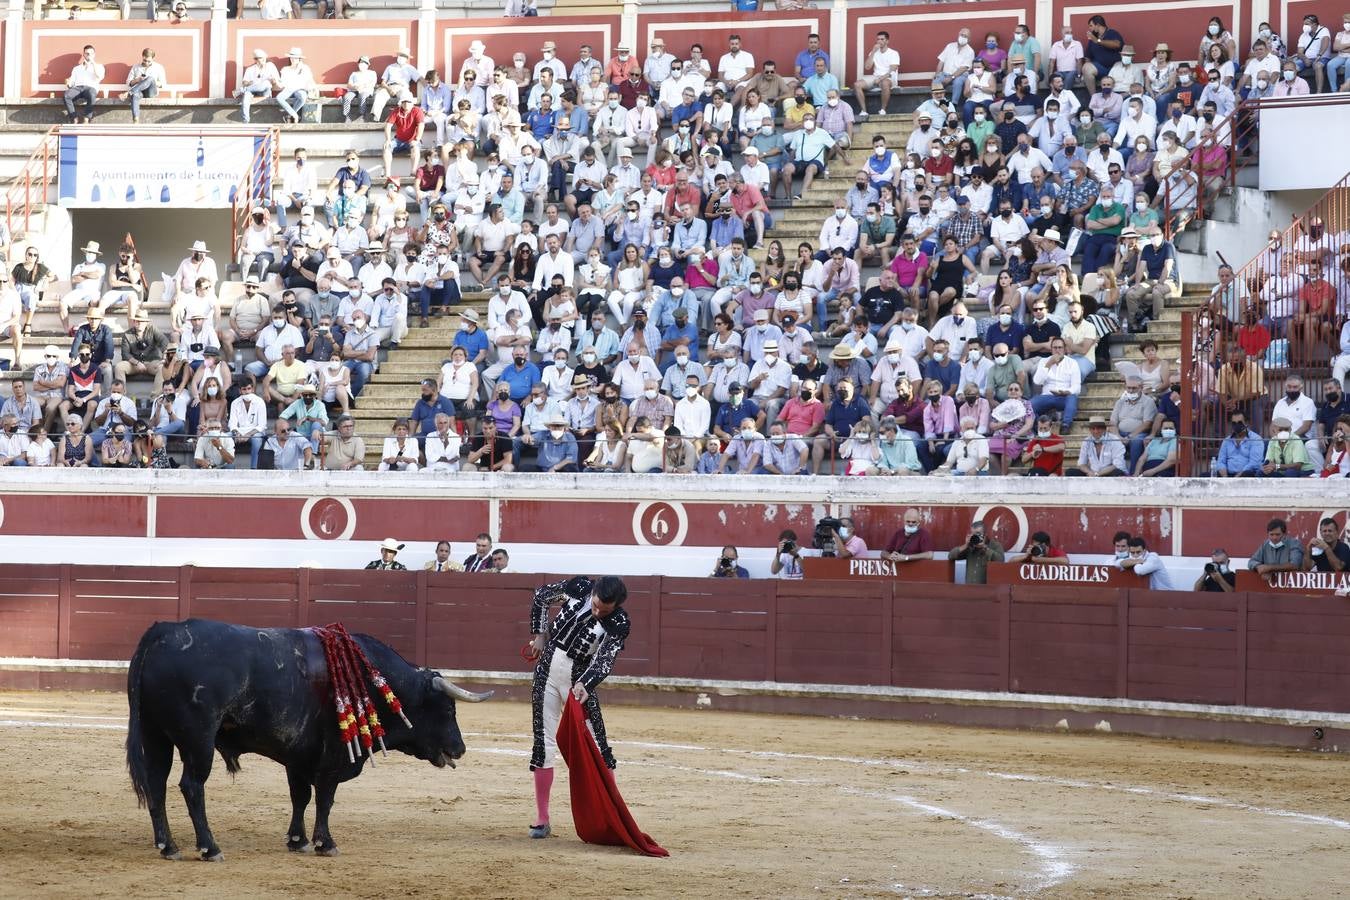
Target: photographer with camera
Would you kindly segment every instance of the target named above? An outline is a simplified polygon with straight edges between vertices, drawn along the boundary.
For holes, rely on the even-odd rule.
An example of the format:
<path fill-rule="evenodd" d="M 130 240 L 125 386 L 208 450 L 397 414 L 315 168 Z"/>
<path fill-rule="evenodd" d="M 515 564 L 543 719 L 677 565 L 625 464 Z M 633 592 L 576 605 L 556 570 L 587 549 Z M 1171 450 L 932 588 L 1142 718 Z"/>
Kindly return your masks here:
<path fill-rule="evenodd" d="M 966 564 L 964 584 L 987 584 L 987 565 L 991 562 L 1003 562 L 1005 557 L 1005 550 L 997 540 L 986 535 L 985 527 L 983 521 L 977 521 L 972 524 L 967 540 L 961 545 L 949 551 L 949 560 L 964 560 Z"/>
<path fill-rule="evenodd" d="M 723 550 L 715 565 L 710 577 L 719 578 L 739 578 L 746 579 L 750 577 L 747 570 L 737 564 L 738 558 L 738 551 L 734 546 L 726 545 Z"/>
<path fill-rule="evenodd" d="M 831 538 L 833 546 L 833 553 L 837 558 L 844 559 L 863 556 L 868 552 L 868 548 L 864 540 L 857 535 L 856 526 L 851 518 L 845 517 L 837 520 L 837 526 L 831 530 Z"/>
<path fill-rule="evenodd" d="M 1212 554 L 1211 561 L 1205 564 L 1203 573 L 1193 585 L 1193 591 L 1212 592 L 1233 592 L 1236 587 L 1236 574 L 1230 569 L 1230 559 L 1224 548 L 1218 548 Z"/>
<path fill-rule="evenodd" d="M 1020 563 L 1040 559 L 1068 559 L 1068 554 L 1053 545 L 1050 535 L 1043 531 L 1038 531 L 1033 534 L 1026 551 L 1008 556 L 1005 561 L 1009 563 Z"/>
<path fill-rule="evenodd" d="M 777 548 L 770 567 L 771 573 L 781 579 L 788 580 L 797 580 L 803 578 L 800 552 L 796 532 L 791 529 L 785 529 L 780 533 Z"/>

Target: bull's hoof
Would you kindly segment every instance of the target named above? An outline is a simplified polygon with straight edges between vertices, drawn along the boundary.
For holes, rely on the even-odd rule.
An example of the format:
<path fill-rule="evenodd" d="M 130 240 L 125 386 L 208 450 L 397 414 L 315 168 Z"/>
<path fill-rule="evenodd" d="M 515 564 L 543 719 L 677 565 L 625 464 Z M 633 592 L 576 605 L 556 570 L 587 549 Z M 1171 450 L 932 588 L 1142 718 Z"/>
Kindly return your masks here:
<path fill-rule="evenodd" d="M 289 838 L 287 842 L 287 847 L 288 851 L 296 853 L 309 853 L 314 850 L 310 842 L 302 838 L 298 839 L 293 838 Z"/>
<path fill-rule="evenodd" d="M 161 849 L 160 854 L 163 859 L 171 861 L 177 861 L 181 860 L 181 852 L 175 847 Z"/>
<path fill-rule="evenodd" d="M 212 862 L 220 862 L 224 860 L 223 853 L 218 849 L 213 851 L 208 849 L 200 849 L 201 861 Z"/>
<path fill-rule="evenodd" d="M 324 846 L 317 843 L 314 846 L 314 850 L 318 855 L 326 857 L 334 857 L 339 855 L 339 851 L 337 847 L 333 845 Z"/>

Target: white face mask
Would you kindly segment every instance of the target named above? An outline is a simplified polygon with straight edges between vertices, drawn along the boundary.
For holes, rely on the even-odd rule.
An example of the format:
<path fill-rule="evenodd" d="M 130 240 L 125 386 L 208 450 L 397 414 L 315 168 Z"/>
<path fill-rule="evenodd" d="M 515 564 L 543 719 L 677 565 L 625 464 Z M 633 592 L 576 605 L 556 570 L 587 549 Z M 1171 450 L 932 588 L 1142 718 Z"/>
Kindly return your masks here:
<path fill-rule="evenodd" d="M 734 368 L 737 364 L 737 359 L 734 357 L 728 357 L 723 359 L 723 364 L 727 369 Z"/>
<path fill-rule="evenodd" d="M 1047 439 L 1051 437 L 1052 431 L 1045 429 L 1039 429 L 1037 432 L 1037 437 L 1041 439 Z"/>
<path fill-rule="evenodd" d="M 766 126 L 761 126 L 760 130 L 762 135 L 769 136 L 773 134 L 773 127 L 770 125 Z"/>
<path fill-rule="evenodd" d="M 695 399 L 699 394 L 699 389 L 695 386 L 687 386 L 685 390 L 685 396 L 689 399 Z"/>
<path fill-rule="evenodd" d="M 762 284 L 758 283 L 752 283 L 749 287 L 752 294 L 756 296 L 762 294 L 763 290 Z"/>
<path fill-rule="evenodd" d="M 886 353 L 886 359 L 893 364 L 899 364 L 901 360 L 901 353 L 898 351 L 890 351 Z"/>
<path fill-rule="evenodd" d="M 566 359 L 557 359 L 554 363 L 556 369 L 561 370 L 565 368 L 567 364 Z"/>
<path fill-rule="evenodd" d="M 1009 356 L 1005 354 L 999 356 L 995 356 L 995 361 L 997 365 L 1007 365 L 1009 361 Z"/>
<path fill-rule="evenodd" d="M 1013 318 L 1011 314 L 1000 314 L 998 318 L 999 324 L 1004 327 L 1008 327 L 1012 322 Z"/>
<path fill-rule="evenodd" d="M 763 356 L 763 361 L 766 366 L 772 367 L 778 361 L 778 357 L 776 353 L 765 353 Z"/>
<path fill-rule="evenodd" d="M 884 157 L 886 153 L 886 147 L 883 145 L 874 147 L 874 155 L 880 158 Z"/>
<path fill-rule="evenodd" d="M 979 361 L 982 356 L 982 352 L 978 349 L 972 349 L 967 352 L 967 359 L 973 363 Z"/>
<path fill-rule="evenodd" d="M 844 209 L 835 209 L 834 214 L 835 218 L 839 220 L 843 220 L 847 215 L 847 211 Z"/>
<path fill-rule="evenodd" d="M 1256 87 L 1259 92 L 1263 92 L 1267 90 L 1269 86 L 1269 82 L 1266 80 L 1257 79 L 1256 83 Z"/>
<path fill-rule="evenodd" d="M 97 258 L 97 254 L 93 253 L 85 253 L 85 259 L 87 263 L 91 263 L 95 262 Z"/>
<path fill-rule="evenodd" d="M 968 429 L 963 432 L 963 438 L 968 441 L 971 441 L 975 439 L 979 436 L 978 431 L 972 428 L 973 429 Z"/>
<path fill-rule="evenodd" d="M 968 44 L 968 38 L 964 35 L 958 35 L 957 40 L 958 45 L 963 47 Z"/>
<path fill-rule="evenodd" d="M 219 393 L 219 389 L 215 387 L 209 387 L 206 392 L 209 397 L 215 397 Z"/>
<path fill-rule="evenodd" d="M 827 100 L 827 105 L 831 107 L 838 107 L 840 100 L 836 97 L 832 97 Z"/>

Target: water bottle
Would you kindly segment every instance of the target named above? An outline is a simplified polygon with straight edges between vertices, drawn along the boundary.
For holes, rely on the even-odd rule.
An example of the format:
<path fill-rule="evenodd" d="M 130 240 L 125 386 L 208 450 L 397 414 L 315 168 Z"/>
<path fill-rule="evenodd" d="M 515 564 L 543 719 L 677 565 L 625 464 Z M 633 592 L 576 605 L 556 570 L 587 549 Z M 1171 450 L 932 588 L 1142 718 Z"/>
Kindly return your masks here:
<path fill-rule="evenodd" d="M 242 377 L 243 371 L 243 355 L 241 351 L 235 349 L 233 360 L 233 373 L 235 377 Z"/>

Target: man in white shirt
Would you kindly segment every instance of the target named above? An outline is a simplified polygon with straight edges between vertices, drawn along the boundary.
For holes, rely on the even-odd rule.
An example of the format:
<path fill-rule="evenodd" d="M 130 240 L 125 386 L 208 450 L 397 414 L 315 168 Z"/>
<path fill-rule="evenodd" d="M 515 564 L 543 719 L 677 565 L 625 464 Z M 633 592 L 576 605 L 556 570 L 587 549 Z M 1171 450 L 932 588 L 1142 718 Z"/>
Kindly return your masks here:
<path fill-rule="evenodd" d="M 728 52 L 720 57 L 718 65 L 718 75 L 733 105 L 739 106 L 745 91 L 745 85 L 754 75 L 755 61 L 753 55 L 741 49 L 741 35 L 733 33 L 728 37 Z"/>
<path fill-rule="evenodd" d="M 650 98 L 644 94 L 639 94 L 636 99 L 634 108 L 627 112 L 625 124 L 625 136 L 619 139 L 621 148 L 646 147 L 647 153 L 645 165 L 649 167 L 653 164 L 654 154 L 659 142 L 658 135 L 659 124 L 657 115 L 650 102 Z"/>
<path fill-rule="evenodd" d="M 74 124 L 91 123 L 95 100 L 105 73 L 105 67 L 95 60 L 95 48 L 91 45 L 84 45 L 80 62 L 73 67 L 71 74 L 66 80 L 67 87 L 63 97 L 67 118 Z M 83 107 L 82 112 L 77 113 L 76 106 L 77 102 Z"/>
<path fill-rule="evenodd" d="M 130 68 L 126 82 L 128 90 L 125 95 L 130 104 L 133 124 L 140 124 L 140 104 L 143 97 L 155 97 L 165 86 L 167 78 L 164 67 L 155 60 L 155 51 L 149 47 L 143 50 L 141 61 Z"/>
<path fill-rule="evenodd" d="M 304 107 L 318 92 L 312 70 L 304 61 L 303 51 L 298 47 L 292 47 L 288 52 L 289 63 L 280 72 L 275 101 L 292 123 L 298 124 Z"/>
<path fill-rule="evenodd" d="M 685 378 L 682 398 L 674 404 L 673 423 L 682 436 L 693 439 L 698 439 L 710 434 L 711 418 L 711 407 L 707 399 L 702 395 L 699 376 L 692 373 Z"/>
<path fill-rule="evenodd" d="M 457 472 L 460 468 L 460 454 L 461 438 L 451 426 L 452 420 L 446 413 L 437 413 L 435 417 L 435 431 L 425 438 L 425 454 L 426 466 L 424 470 L 434 473 L 443 472 Z"/>
<path fill-rule="evenodd" d="M 240 384 L 240 395 L 231 403 L 228 421 L 228 429 L 232 435 L 236 445 L 247 441 L 250 446 L 250 468 L 257 469 L 259 452 L 267 436 L 267 418 L 266 405 L 262 399 L 256 396 L 256 378 L 251 376 L 245 378 Z"/>
<path fill-rule="evenodd" d="M 371 108 L 377 83 L 377 75 L 370 67 L 370 57 L 364 55 L 358 58 L 357 69 L 350 74 L 343 99 L 343 122 L 351 121 L 352 104 L 356 103 L 356 119 L 362 119 Z"/>
<path fill-rule="evenodd" d="M 256 359 L 245 366 L 246 372 L 256 378 L 263 378 L 273 365 L 282 359 L 284 347 L 304 348 L 305 341 L 299 328 L 287 320 L 284 307 L 277 305 L 270 310 L 270 322 L 254 336 Z"/>
<path fill-rule="evenodd" d="M 881 102 L 877 115 L 882 116 L 886 114 L 892 90 L 899 78 L 900 54 L 889 46 L 889 33 L 883 30 L 878 32 L 874 45 L 864 64 L 864 72 L 870 72 L 854 83 L 854 89 L 859 109 L 858 119 L 868 118 L 866 95 L 866 91 L 876 88 L 881 92 Z"/>
<path fill-rule="evenodd" d="M 1270 420 L 1283 419 L 1290 423 L 1290 430 L 1294 437 L 1304 440 L 1306 452 L 1315 472 L 1322 468 L 1323 458 L 1317 431 L 1317 408 L 1312 398 L 1302 391 L 1303 383 L 1302 378 L 1296 375 L 1291 375 L 1285 379 L 1285 394 L 1274 406 Z"/>
<path fill-rule="evenodd" d="M 1011 249 L 1018 246 L 1021 239 L 1029 234 L 1029 226 L 1023 217 L 1015 213 L 1011 198 L 1005 197 L 1000 200 L 998 208 L 989 221 L 990 237 L 990 245 L 983 250 L 980 259 L 981 274 L 988 274 L 990 262 L 996 258 L 1007 263 Z"/>
<path fill-rule="evenodd" d="M 1121 152 L 1112 146 L 1110 135 L 1105 132 L 1100 132 L 1097 137 L 1097 147 L 1087 155 L 1086 165 L 1093 179 L 1100 184 L 1105 184 L 1109 179 L 1110 168 L 1114 166 L 1123 169 L 1124 161 Z"/>
<path fill-rule="evenodd" d="M 967 341 L 977 337 L 978 329 L 975 319 L 969 315 L 964 301 L 958 300 L 952 305 L 950 314 L 939 319 L 931 330 L 928 338 L 927 349 L 930 354 L 936 342 L 945 341 L 950 345 L 951 359 L 958 362 L 963 361 Z"/>
<path fill-rule="evenodd" d="M 1062 414 L 1061 432 L 1068 432 L 1076 412 L 1081 386 L 1081 369 L 1075 360 L 1067 354 L 1066 343 L 1062 337 L 1055 337 L 1051 343 L 1051 355 L 1041 359 L 1033 377 L 1033 383 L 1042 386 L 1042 393 L 1032 399 L 1033 411 L 1039 416 L 1051 410 L 1059 410 Z"/>
<path fill-rule="evenodd" d="M 242 118 L 245 123 L 250 122 L 252 101 L 257 98 L 270 98 L 274 89 L 280 82 L 280 74 L 276 66 L 267 58 L 267 54 L 261 49 L 256 49 L 253 54 L 254 63 L 245 68 L 234 96 L 241 99 L 241 110 Z"/>
<path fill-rule="evenodd" d="M 416 86 L 420 79 L 420 73 L 411 63 L 411 54 L 409 48 L 401 48 L 397 53 L 395 61 L 386 67 L 375 90 L 372 106 L 372 119 L 377 122 L 382 120 L 382 111 L 387 103 L 407 93 L 416 93 Z M 491 73 L 490 69 L 487 75 L 480 75 L 478 83 L 483 84 L 487 83 Z M 469 60 L 464 65 L 469 66 Z"/>
<path fill-rule="evenodd" d="M 970 43 L 971 31 L 967 26 L 959 30 L 956 40 L 948 43 L 938 57 L 938 70 L 934 77 L 934 81 L 950 87 L 952 102 L 959 105 L 965 101 L 964 85 L 974 61 L 974 50 Z"/>
<path fill-rule="evenodd" d="M 627 137 L 627 127 L 628 111 L 621 105 L 619 91 L 611 90 L 608 95 L 607 103 L 596 112 L 592 125 L 593 145 L 599 155 L 613 146 L 615 164 L 619 163 L 618 150 L 625 146 L 623 139 Z M 626 146 L 631 149 L 631 142 Z"/>

